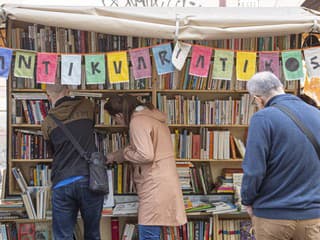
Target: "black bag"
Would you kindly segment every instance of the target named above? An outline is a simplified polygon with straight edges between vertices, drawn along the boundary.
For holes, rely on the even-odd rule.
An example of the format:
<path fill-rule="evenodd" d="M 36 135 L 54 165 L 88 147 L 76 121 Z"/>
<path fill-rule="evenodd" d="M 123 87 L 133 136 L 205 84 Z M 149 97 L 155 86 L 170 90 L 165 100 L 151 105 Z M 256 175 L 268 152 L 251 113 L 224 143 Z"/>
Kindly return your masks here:
<path fill-rule="evenodd" d="M 89 189 L 94 192 L 97 193 L 102 194 L 106 194 L 109 192 L 107 171 L 105 163 L 106 160 L 104 155 L 102 153 L 98 152 L 89 153 L 85 152 L 78 142 L 71 133 L 61 121 L 51 114 L 47 115 L 50 116 L 63 131 L 80 154 L 80 156 L 84 158 L 88 163 L 89 167 Z"/>
<path fill-rule="evenodd" d="M 106 160 L 104 155 L 102 153 L 98 152 L 92 152 L 90 158 L 88 161 L 89 165 L 89 188 L 91 191 L 103 194 L 107 194 L 109 192 L 108 185 L 108 178 L 105 163 Z"/>

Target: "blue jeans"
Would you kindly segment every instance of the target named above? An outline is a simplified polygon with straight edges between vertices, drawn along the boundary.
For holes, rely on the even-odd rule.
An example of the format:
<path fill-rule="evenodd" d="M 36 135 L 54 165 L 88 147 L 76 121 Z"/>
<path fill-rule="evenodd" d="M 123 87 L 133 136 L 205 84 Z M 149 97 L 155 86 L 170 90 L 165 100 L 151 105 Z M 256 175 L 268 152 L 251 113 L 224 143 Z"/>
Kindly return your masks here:
<path fill-rule="evenodd" d="M 139 236 L 139 240 L 159 240 L 160 238 L 161 226 L 157 226 L 141 225 L 139 223 L 138 228 Z"/>
<path fill-rule="evenodd" d="M 80 210 L 84 225 L 84 239 L 89 240 L 100 240 L 100 225 L 101 213 L 103 205 L 104 196 L 100 194 L 95 194 L 88 189 L 88 185 L 89 179 L 86 177 L 84 178 L 72 183 L 52 190 L 52 202 L 53 224 L 53 232 L 55 240 L 73 240 L 73 235 L 74 227 L 76 223 L 79 210 Z"/>

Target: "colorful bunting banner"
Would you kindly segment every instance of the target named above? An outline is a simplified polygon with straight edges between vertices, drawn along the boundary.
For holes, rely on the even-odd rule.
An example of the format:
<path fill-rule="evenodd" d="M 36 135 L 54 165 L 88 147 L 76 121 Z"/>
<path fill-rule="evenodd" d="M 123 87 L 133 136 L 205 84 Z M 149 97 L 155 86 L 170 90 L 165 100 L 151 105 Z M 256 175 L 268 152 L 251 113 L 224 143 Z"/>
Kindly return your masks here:
<path fill-rule="evenodd" d="M 80 85 L 81 83 L 81 55 L 67 55 L 63 54 L 62 56 L 61 54 L 61 84 L 70 85 Z"/>
<path fill-rule="evenodd" d="M 85 55 L 85 59 L 86 79 L 86 83 L 89 84 L 105 84 L 106 80 L 105 58 L 105 54 L 100 54 L 96 55 Z"/>
<path fill-rule="evenodd" d="M 152 47 L 153 55 L 158 75 L 175 72 L 175 66 L 180 71 L 186 63 L 189 74 L 185 74 L 188 78 L 193 76 L 202 77 L 207 77 L 212 63 L 212 79 L 231 80 L 233 75 L 234 57 L 235 51 L 231 50 L 215 49 L 214 60 L 212 62 L 212 47 L 193 45 L 191 58 L 188 57 L 192 45 L 177 41 L 173 54 L 170 43 L 159 45 Z M 125 82 L 129 82 L 129 66 L 127 58 L 127 51 L 120 51 L 116 52 L 107 52 L 107 63 L 104 54 L 85 55 L 86 84 L 106 84 L 106 68 L 108 65 L 108 75 L 111 84 Z M 56 53 L 39 53 L 23 50 L 16 50 L 16 55 L 13 73 L 15 77 L 29 78 L 33 79 L 36 59 L 37 54 L 37 66 L 36 77 L 37 83 L 44 83 L 48 84 L 56 82 L 56 76 L 58 56 Z M 283 70 L 286 80 L 304 80 L 304 76 L 301 50 L 281 51 L 281 58 L 280 51 L 264 52 L 259 52 L 259 71 L 271 71 L 280 78 L 281 73 L 280 64 L 282 65 Z M 61 54 L 61 83 L 69 85 L 80 85 L 82 76 L 81 63 L 82 56 L 73 54 Z M 150 55 L 149 51 L 150 47 L 145 48 L 129 50 L 131 63 L 130 70 L 130 74 L 136 79 L 152 78 L 152 69 Z M 256 63 L 257 53 L 246 51 L 236 51 L 236 70 L 237 80 L 249 80 L 256 71 Z M 312 79 L 320 76 L 320 48 L 304 49 L 306 65 L 309 75 Z M 13 50 L 4 48 L 0 48 L 0 77 L 7 78 L 10 70 L 12 60 Z"/>
<path fill-rule="evenodd" d="M 11 49 L 5 48 L 0 48 L 0 77 L 3 77 L 7 79 L 10 71 L 12 58 L 13 51 Z"/>
<path fill-rule="evenodd" d="M 35 60 L 36 54 L 35 52 L 23 51 L 17 50 L 16 53 L 15 63 L 14 72 L 14 76 L 17 77 L 29 78 L 33 79 L 34 78 L 34 74 Z"/>
<path fill-rule="evenodd" d="M 237 80 L 242 80 L 246 81 L 250 79 L 256 72 L 256 53 L 254 52 L 250 52 L 238 51 L 237 54 L 237 61 L 236 66 Z"/>
<path fill-rule="evenodd" d="M 214 55 L 213 71 L 213 75 L 212 77 L 213 79 L 230 80 L 232 79 L 234 60 L 234 53 L 233 51 L 223 50 L 215 50 Z"/>
<path fill-rule="evenodd" d="M 118 52 L 113 52 L 107 53 L 107 54 L 108 74 L 110 83 L 114 83 L 129 82 L 129 73 L 127 57 L 127 52 L 125 51 L 120 51 Z"/>
<path fill-rule="evenodd" d="M 192 75 L 202 77 L 207 77 L 211 61 L 212 49 L 208 47 L 196 45 L 192 47 L 192 53 L 190 69 L 189 74 Z"/>
<path fill-rule="evenodd" d="M 192 45 L 177 41 L 172 55 L 172 63 L 176 69 L 180 71 L 183 67 L 188 56 L 189 52 L 191 48 L 191 46 Z"/>
<path fill-rule="evenodd" d="M 58 55 L 55 53 L 46 53 L 38 52 L 37 55 L 37 66 L 36 81 L 37 83 L 54 84 L 56 79 L 57 65 Z"/>
<path fill-rule="evenodd" d="M 259 71 L 269 71 L 276 75 L 279 79 L 281 77 L 280 74 L 280 65 L 279 56 L 279 52 L 259 52 Z"/>
<path fill-rule="evenodd" d="M 303 73 L 302 62 L 302 55 L 300 50 L 294 50 L 292 51 L 283 51 L 282 54 L 282 63 L 284 74 L 286 80 L 296 80 L 303 79 L 304 75 Z"/>
<path fill-rule="evenodd" d="M 317 77 L 320 77 L 320 48 L 311 48 L 309 49 L 305 49 L 304 52 L 305 62 L 309 78 Z"/>
<path fill-rule="evenodd" d="M 152 70 L 150 56 L 149 49 L 147 48 L 142 48 L 138 49 L 133 49 L 129 50 L 130 58 L 132 65 L 133 75 L 135 80 L 146 78 L 151 78 L 152 74 Z"/>
<path fill-rule="evenodd" d="M 157 74 L 160 75 L 161 75 L 172 72 L 175 70 L 171 60 L 172 60 L 172 52 L 171 45 L 169 42 L 168 44 L 164 44 L 156 46 L 152 48 L 153 55 L 156 63 Z"/>

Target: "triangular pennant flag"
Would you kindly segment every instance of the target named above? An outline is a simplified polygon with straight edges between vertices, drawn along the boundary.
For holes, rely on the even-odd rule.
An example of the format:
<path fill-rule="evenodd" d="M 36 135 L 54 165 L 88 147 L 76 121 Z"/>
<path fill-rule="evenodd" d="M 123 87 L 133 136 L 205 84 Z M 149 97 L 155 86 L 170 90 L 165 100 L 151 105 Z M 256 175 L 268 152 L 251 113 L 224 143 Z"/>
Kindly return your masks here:
<path fill-rule="evenodd" d="M 280 65 L 279 56 L 279 52 L 259 52 L 259 71 L 269 71 L 276 75 L 279 79 L 281 78 L 280 73 Z"/>
<path fill-rule="evenodd" d="M 236 66 L 237 80 L 243 80 L 247 81 L 248 80 L 255 74 L 256 70 L 256 53 L 254 52 L 250 52 L 238 51 L 237 54 L 237 61 Z"/>
<path fill-rule="evenodd" d="M 311 97 L 313 99 L 317 102 L 318 106 L 320 106 L 320 79 L 319 77 L 315 78 L 317 77 L 313 78 L 310 78 L 305 80 L 304 87 L 303 92 L 304 90 L 304 93 Z"/>
<path fill-rule="evenodd" d="M 207 77 L 211 61 L 212 49 L 208 47 L 200 46 L 196 45 L 192 47 L 192 54 L 190 68 L 189 74 L 192 75 L 202 77 Z"/>
<path fill-rule="evenodd" d="M 38 83 L 53 84 L 55 83 L 57 67 L 57 63 L 58 55 L 55 53 L 46 53 L 38 52 L 37 55 L 37 73 L 36 82 Z"/>
<path fill-rule="evenodd" d="M 8 78 L 9 72 L 10 72 L 12 57 L 13 51 L 10 49 L 4 48 L 0 48 L 0 77 Z"/>
<path fill-rule="evenodd" d="M 63 54 L 65 55 L 61 55 L 61 84 L 70 85 L 80 85 L 81 83 L 81 60 L 82 56 L 80 55 L 67 55 Z"/>
<path fill-rule="evenodd" d="M 318 77 L 319 79 L 320 75 L 320 49 L 318 46 L 317 48 L 313 48 L 307 49 L 304 50 L 304 54 L 305 62 L 309 78 Z"/>
<path fill-rule="evenodd" d="M 150 78 L 152 75 L 152 70 L 150 57 L 149 48 L 142 48 L 138 49 L 135 49 L 129 50 L 130 58 L 132 65 L 132 67 L 134 79 Z"/>
<path fill-rule="evenodd" d="M 230 80 L 232 79 L 233 70 L 234 60 L 234 53 L 233 51 L 223 50 L 215 50 L 214 55 L 213 74 L 213 79 Z"/>
<path fill-rule="evenodd" d="M 191 48 L 191 46 L 192 45 L 181 42 L 177 41 L 177 42 L 174 49 L 172 56 L 172 63 L 175 67 L 176 69 L 180 71 L 183 67 L 185 63 L 186 59 L 188 56 L 189 52 Z"/>
<path fill-rule="evenodd" d="M 302 54 L 300 50 L 294 50 L 290 51 L 283 51 L 282 54 L 282 62 L 284 74 L 286 80 L 298 80 L 303 79 L 304 75 L 302 65 Z"/>
<path fill-rule="evenodd" d="M 33 79 L 34 77 L 34 73 L 35 61 L 36 53 L 32 52 L 24 51 L 17 50 L 16 53 L 15 63 L 14 72 L 14 76 L 17 77 L 29 78 Z"/>
<path fill-rule="evenodd" d="M 120 51 L 116 52 L 113 52 L 107 53 L 107 60 L 109 79 L 110 83 L 114 83 L 129 82 L 129 71 L 127 57 L 127 52 L 125 51 Z"/>
<path fill-rule="evenodd" d="M 171 60 L 172 60 L 172 53 L 171 44 L 169 43 L 167 44 L 159 45 L 152 48 L 153 55 L 156 63 L 157 74 L 160 75 L 172 72 L 175 70 Z"/>
<path fill-rule="evenodd" d="M 99 54 L 95 55 L 85 55 L 85 59 L 86 77 L 86 83 L 89 84 L 105 84 L 106 80 L 105 58 L 105 54 Z"/>

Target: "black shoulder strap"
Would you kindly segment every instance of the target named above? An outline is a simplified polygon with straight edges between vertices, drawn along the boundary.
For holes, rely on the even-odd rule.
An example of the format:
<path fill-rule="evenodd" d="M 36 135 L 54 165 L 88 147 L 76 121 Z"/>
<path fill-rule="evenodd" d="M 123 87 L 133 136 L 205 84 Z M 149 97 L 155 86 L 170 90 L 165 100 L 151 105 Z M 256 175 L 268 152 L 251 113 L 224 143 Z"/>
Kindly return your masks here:
<path fill-rule="evenodd" d="M 84 158 L 88 161 L 89 161 L 88 155 L 87 154 L 84 150 L 80 145 L 79 143 L 74 137 L 70 131 L 62 122 L 62 121 L 59 120 L 52 114 L 47 115 L 50 116 L 55 122 L 62 130 L 66 136 L 71 142 L 74 146 L 77 151 L 79 152 L 80 156 Z"/>
<path fill-rule="evenodd" d="M 289 116 L 300 129 L 308 138 L 313 145 L 318 155 L 319 160 L 320 158 L 320 146 L 313 134 L 309 129 L 305 127 L 305 126 L 292 112 L 292 111 L 285 106 L 277 104 L 272 105 L 272 106 L 277 108 Z"/>

